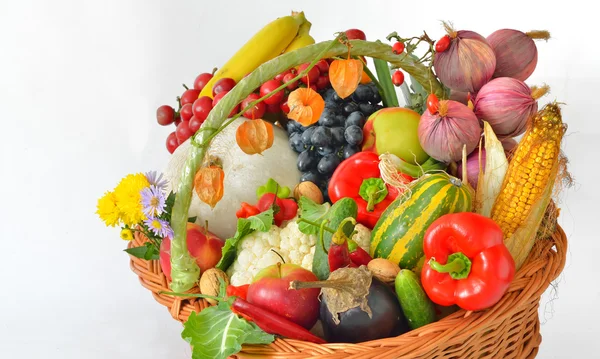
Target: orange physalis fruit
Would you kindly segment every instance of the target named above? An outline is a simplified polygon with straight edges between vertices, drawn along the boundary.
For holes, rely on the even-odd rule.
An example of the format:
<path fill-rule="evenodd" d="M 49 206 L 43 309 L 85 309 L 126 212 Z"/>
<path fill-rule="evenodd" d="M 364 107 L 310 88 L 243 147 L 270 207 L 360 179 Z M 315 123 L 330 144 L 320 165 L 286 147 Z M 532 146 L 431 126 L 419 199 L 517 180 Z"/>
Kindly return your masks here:
<path fill-rule="evenodd" d="M 296 121 L 306 127 L 317 122 L 319 119 L 325 107 L 325 103 L 320 94 L 310 88 L 298 88 L 289 94 L 287 104 L 290 110 L 287 116 L 288 118 Z"/>
<path fill-rule="evenodd" d="M 345 98 L 351 95 L 355 91 L 363 76 L 363 65 L 360 60 L 352 59 L 348 59 L 346 60 L 335 60 L 330 64 L 329 73 L 330 83 L 340 98 Z"/>
<path fill-rule="evenodd" d="M 236 131 L 236 141 L 241 150 L 245 153 L 250 155 L 255 154 L 260 154 L 272 146 L 274 139 L 274 133 L 272 124 L 261 119 L 255 120 L 247 120 L 238 127 Z"/>
<path fill-rule="evenodd" d="M 372 80 L 369 76 L 364 70 L 361 77 L 361 79 L 360 83 L 363 84 L 368 84 L 368 83 L 372 82 Z"/>
<path fill-rule="evenodd" d="M 219 166 L 213 165 L 201 168 L 196 174 L 194 180 L 194 188 L 201 201 L 207 204 L 212 208 L 222 199 L 224 190 L 224 170 Z"/>

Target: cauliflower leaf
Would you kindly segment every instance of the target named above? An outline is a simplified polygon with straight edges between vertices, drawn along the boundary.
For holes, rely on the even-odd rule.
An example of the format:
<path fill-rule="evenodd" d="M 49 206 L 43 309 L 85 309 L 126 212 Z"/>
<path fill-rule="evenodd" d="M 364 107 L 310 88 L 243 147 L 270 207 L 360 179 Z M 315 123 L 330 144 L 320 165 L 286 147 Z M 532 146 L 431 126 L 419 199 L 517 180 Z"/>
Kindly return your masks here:
<path fill-rule="evenodd" d="M 323 204 L 318 204 L 307 197 L 302 196 L 299 201 L 299 206 L 301 210 L 300 217 L 315 223 L 321 223 L 325 217 L 330 208 L 330 206 L 327 202 Z M 317 235 L 319 231 L 319 227 L 313 225 L 309 223 L 303 222 L 298 223 L 298 227 L 301 232 L 305 234 L 310 234 Z"/>

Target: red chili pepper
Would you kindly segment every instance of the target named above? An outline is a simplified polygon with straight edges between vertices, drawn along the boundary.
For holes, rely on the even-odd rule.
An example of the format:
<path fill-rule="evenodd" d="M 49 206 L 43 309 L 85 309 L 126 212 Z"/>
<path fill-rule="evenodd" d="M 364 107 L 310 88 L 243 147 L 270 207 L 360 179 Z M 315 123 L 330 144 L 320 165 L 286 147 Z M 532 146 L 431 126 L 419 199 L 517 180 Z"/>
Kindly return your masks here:
<path fill-rule="evenodd" d="M 473 311 L 487 308 L 492 306 L 498 302 L 507 290 L 514 276 L 515 270 L 515 263 L 510 253 L 503 242 L 503 234 L 500 228 L 493 220 L 475 213 L 466 212 L 445 215 L 433 222 L 427 230 L 424 239 L 425 262 L 421 274 L 422 283 L 425 290 L 430 299 L 440 305 L 447 306 L 455 304 L 464 309 Z"/>
<path fill-rule="evenodd" d="M 251 320 L 259 327 L 267 333 L 278 335 L 292 339 L 307 341 L 319 344 L 325 344 L 326 341 L 316 336 L 303 327 L 285 318 L 254 305 L 240 298 L 236 298 L 232 304 L 232 310 L 233 312 Z"/>
<path fill-rule="evenodd" d="M 356 266 L 367 265 L 372 259 L 372 257 L 354 241 L 352 239 L 348 239 L 348 244 L 349 256 L 351 260 Z"/>
<path fill-rule="evenodd" d="M 241 202 L 241 207 L 236 213 L 236 217 L 239 218 L 247 218 L 258 214 L 261 212 L 256 207 L 245 202 Z"/>
<path fill-rule="evenodd" d="M 281 199 L 277 197 L 275 193 L 265 193 L 259 200 L 256 206 L 260 212 L 264 212 L 273 206 L 274 212 L 274 223 L 279 227 L 283 221 L 293 219 L 296 215 L 298 210 L 298 206 L 296 202 L 292 199 Z"/>
<path fill-rule="evenodd" d="M 399 194 L 397 189 L 386 184 L 381 178 L 381 174 L 379 168 L 379 159 L 378 155 L 372 152 L 359 152 L 342 162 L 335 171 L 330 181 L 328 191 L 330 199 L 335 202 L 344 197 L 349 197 L 355 200 L 358 206 L 358 212 L 357 221 L 371 229 L 374 227 L 382 213 Z M 410 176 L 402 175 L 407 178 L 407 183 L 412 179 Z"/>
<path fill-rule="evenodd" d="M 243 299 L 246 300 L 248 292 L 249 284 L 238 286 L 228 285 L 226 289 L 226 294 L 228 297 L 231 296 L 235 296 Z"/>
<path fill-rule="evenodd" d="M 330 272 L 332 272 L 340 268 L 346 267 L 350 266 L 352 262 L 349 255 L 348 242 L 342 237 L 334 235 L 332 239 L 331 245 L 328 252 L 328 260 L 329 264 Z"/>

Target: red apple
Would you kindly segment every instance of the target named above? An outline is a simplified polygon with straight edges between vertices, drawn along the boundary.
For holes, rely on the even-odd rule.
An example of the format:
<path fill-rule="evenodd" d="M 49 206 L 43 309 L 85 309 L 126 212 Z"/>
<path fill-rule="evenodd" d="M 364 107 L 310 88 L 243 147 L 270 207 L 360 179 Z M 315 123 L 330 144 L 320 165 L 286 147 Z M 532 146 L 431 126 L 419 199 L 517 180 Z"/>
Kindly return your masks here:
<path fill-rule="evenodd" d="M 312 272 L 294 264 L 282 264 L 278 263 L 261 270 L 254 278 L 253 283 L 249 286 L 247 300 L 252 303 L 264 309 L 282 316 L 308 329 L 312 328 L 318 319 L 319 311 L 319 302 L 318 297 L 320 293 L 320 289 L 301 289 L 299 290 L 289 289 L 290 282 L 294 280 L 305 281 L 317 281 L 318 279 Z"/>
<path fill-rule="evenodd" d="M 224 241 L 202 227 L 193 223 L 187 223 L 187 247 L 191 255 L 196 261 L 202 272 L 215 267 L 221 258 Z M 162 270 L 169 281 L 171 280 L 171 271 L 170 254 L 171 240 L 168 238 L 164 238 L 161 244 L 159 259 Z"/>
<path fill-rule="evenodd" d="M 357 40 L 366 40 L 366 36 L 364 32 L 362 30 L 356 29 L 350 29 L 345 31 L 347 38 L 350 40 L 356 39 Z"/>

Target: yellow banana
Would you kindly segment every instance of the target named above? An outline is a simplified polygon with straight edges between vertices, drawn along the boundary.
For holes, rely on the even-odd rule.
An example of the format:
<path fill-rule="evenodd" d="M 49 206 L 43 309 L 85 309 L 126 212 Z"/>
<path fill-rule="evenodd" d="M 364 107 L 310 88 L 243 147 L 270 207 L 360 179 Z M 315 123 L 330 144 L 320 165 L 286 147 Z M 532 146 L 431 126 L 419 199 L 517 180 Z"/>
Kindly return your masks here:
<path fill-rule="evenodd" d="M 230 59 L 227 63 L 220 68 L 202 90 L 199 96 L 208 96 L 212 98 L 212 88 L 215 82 L 222 78 L 231 78 L 238 82 L 249 73 L 265 62 L 275 58 L 283 52 L 295 38 L 300 27 L 306 20 L 303 11 L 292 15 L 279 18 L 266 25 L 241 47 Z"/>
<path fill-rule="evenodd" d="M 314 39 L 309 33 L 311 27 L 311 23 L 306 20 L 300 27 L 297 35 L 294 39 L 285 50 L 284 53 L 287 53 L 298 49 L 315 43 Z"/>

